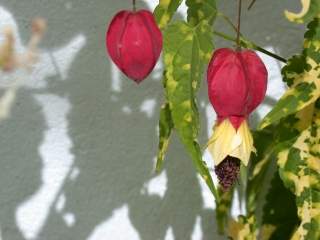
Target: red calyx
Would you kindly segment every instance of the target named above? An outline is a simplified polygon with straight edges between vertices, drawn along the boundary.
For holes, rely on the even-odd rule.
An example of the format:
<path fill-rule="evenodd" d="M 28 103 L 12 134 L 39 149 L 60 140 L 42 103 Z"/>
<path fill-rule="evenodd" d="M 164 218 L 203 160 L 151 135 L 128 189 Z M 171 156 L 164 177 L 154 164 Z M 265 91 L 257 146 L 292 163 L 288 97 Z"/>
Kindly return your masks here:
<path fill-rule="evenodd" d="M 208 92 L 210 101 L 218 116 L 218 122 L 228 118 L 236 129 L 238 128 L 243 120 L 263 101 L 266 92 L 268 75 L 267 70 L 263 62 L 255 52 L 251 50 L 235 50 L 226 48 L 222 48 L 215 51 L 209 64 L 207 72 Z"/>
<path fill-rule="evenodd" d="M 141 10 L 136 12 L 130 11 L 121 11 L 114 16 L 108 28 L 106 35 L 106 46 L 111 58 L 121 71 L 136 82 L 139 83 L 148 76 L 154 67 L 160 55 L 162 48 L 162 35 L 160 30 L 157 25 L 151 12 L 146 10 Z"/>

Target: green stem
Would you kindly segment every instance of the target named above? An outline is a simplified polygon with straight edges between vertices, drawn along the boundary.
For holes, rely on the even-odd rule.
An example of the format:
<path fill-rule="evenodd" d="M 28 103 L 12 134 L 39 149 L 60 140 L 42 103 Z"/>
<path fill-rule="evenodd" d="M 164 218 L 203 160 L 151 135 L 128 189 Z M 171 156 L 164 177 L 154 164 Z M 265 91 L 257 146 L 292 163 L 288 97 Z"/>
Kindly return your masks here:
<path fill-rule="evenodd" d="M 236 42 L 236 39 L 233 37 L 221 32 L 215 31 L 214 30 L 214 34 L 220 37 L 233 42 Z"/>
<path fill-rule="evenodd" d="M 133 12 L 136 12 L 136 0 L 132 0 Z"/>
<path fill-rule="evenodd" d="M 240 34 L 241 18 L 241 14 L 242 4 L 242 0 L 239 0 L 238 8 L 238 12 L 237 27 L 237 39 L 236 37 L 237 49 L 241 50 L 239 49 L 241 49 L 240 38 Z"/>
<path fill-rule="evenodd" d="M 226 23 L 230 25 L 235 32 L 237 32 L 237 28 L 230 19 L 230 18 L 225 15 L 221 12 L 217 12 L 217 16 L 220 17 L 224 18 L 222 19 L 226 21 Z"/>
<path fill-rule="evenodd" d="M 241 41 L 240 42 L 241 46 L 251 48 L 261 52 L 274 58 L 282 62 L 286 63 L 287 61 L 286 59 L 273 53 L 266 50 L 259 46 L 254 43 L 244 39 L 240 31 L 240 37 Z M 230 25 L 235 32 L 237 32 L 237 28 L 228 17 L 221 12 L 218 12 L 217 15 L 218 17 L 222 17 L 226 22 L 226 23 Z M 238 41 L 234 38 L 221 32 L 215 31 L 214 30 L 215 35 L 216 35 L 227 40 L 234 42 Z"/>
<path fill-rule="evenodd" d="M 258 46 L 253 43 L 251 44 L 254 44 L 254 49 L 272 57 L 278 60 L 284 62 L 282 63 L 287 63 L 287 60 L 284 58 L 273 53 L 266 50 L 259 46 Z"/>
<path fill-rule="evenodd" d="M 241 36 L 240 45 L 246 48 L 250 48 L 256 50 L 274 58 L 284 63 L 288 63 L 286 59 L 271 52 L 270 52 L 263 48 L 250 41 L 246 40 L 242 37 Z M 235 42 L 236 44 L 237 40 L 235 38 L 224 33 L 216 31 L 214 31 L 214 34 L 229 41 Z"/>

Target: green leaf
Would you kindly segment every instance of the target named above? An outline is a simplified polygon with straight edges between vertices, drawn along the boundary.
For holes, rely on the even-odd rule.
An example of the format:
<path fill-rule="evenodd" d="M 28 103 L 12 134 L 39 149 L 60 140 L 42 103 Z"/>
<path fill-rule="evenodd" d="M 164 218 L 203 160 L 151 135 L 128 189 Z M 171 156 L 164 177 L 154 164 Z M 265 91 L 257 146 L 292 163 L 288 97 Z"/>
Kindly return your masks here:
<path fill-rule="evenodd" d="M 265 238 L 267 234 L 269 237 L 264 239 L 274 240 L 283 239 L 290 239 L 290 236 L 292 236 L 293 232 L 299 223 L 299 219 L 297 215 L 297 208 L 295 204 L 295 198 L 293 194 L 284 186 L 281 180 L 278 172 L 276 172 L 271 182 L 271 186 L 266 197 L 266 202 L 263 209 L 262 225 L 262 234 Z M 285 207 L 282 205 L 285 204 Z"/>
<path fill-rule="evenodd" d="M 241 214 L 238 218 L 238 221 L 234 221 L 232 218 L 229 224 L 229 228 L 228 235 L 232 240 L 256 240 L 257 238 L 257 226 L 256 219 L 254 215 L 250 215 L 249 217 L 241 216 Z"/>
<path fill-rule="evenodd" d="M 161 29 L 165 28 L 172 18 L 175 12 L 176 12 L 182 1 L 183 0 L 159 0 L 159 4 L 157 6 L 154 11 L 154 15 L 158 24 Z"/>
<path fill-rule="evenodd" d="M 168 103 L 165 103 L 161 108 L 160 112 L 159 129 L 159 148 L 157 157 L 156 170 L 157 172 L 161 171 L 165 155 L 166 154 L 169 143 L 170 137 L 172 130 L 173 126 L 170 109 Z"/>
<path fill-rule="evenodd" d="M 188 6 L 187 17 L 188 23 L 193 26 L 197 25 L 197 24 L 203 20 L 206 20 L 211 25 L 213 22 L 216 16 L 217 12 L 216 5 L 216 1 L 214 0 L 186 0 L 186 5 Z"/>
<path fill-rule="evenodd" d="M 250 163 L 248 170 L 248 175 L 246 195 L 246 200 L 247 210 L 248 214 L 253 214 L 256 210 L 256 209 L 261 191 L 263 189 L 262 186 L 265 181 L 267 170 L 270 164 L 274 154 L 275 143 L 273 142 L 274 138 L 274 132 L 267 130 L 263 130 L 265 131 L 253 132 L 253 136 L 256 150 L 257 150 L 257 155 L 252 154 Z"/>
<path fill-rule="evenodd" d="M 164 59 L 166 70 L 165 76 L 166 80 L 166 96 L 170 107 L 173 123 L 181 140 L 186 147 L 199 173 L 206 182 L 213 194 L 217 197 L 218 195 L 207 167 L 202 160 L 202 155 L 200 147 L 197 140 L 199 129 L 199 116 L 195 98 L 201 81 L 204 69 L 210 58 L 213 50 L 212 35 L 211 27 L 204 21 L 194 27 L 184 22 L 180 21 L 168 26 L 164 32 Z"/>
<path fill-rule="evenodd" d="M 302 11 L 301 9 L 300 13 L 293 13 L 286 10 L 285 13 L 286 16 L 290 21 L 298 23 L 303 23 L 308 22 L 314 18 L 315 17 L 320 17 L 320 0 L 301 0 L 302 6 Z"/>
<path fill-rule="evenodd" d="M 300 225 L 296 231 L 292 239 L 315 240 L 320 239 L 320 157 L 320 100 L 318 100 L 315 106 L 312 123 L 309 128 L 302 131 L 300 135 L 292 146 L 278 154 L 278 163 L 280 176 L 286 187 L 290 189 L 296 196 L 296 204 L 298 208 L 298 215 L 301 221 Z"/>
<path fill-rule="evenodd" d="M 299 113 L 299 115 L 291 115 L 283 119 L 276 125 L 272 125 L 262 130 L 253 132 L 254 141 L 257 153 L 252 155 L 250 161 L 251 163 L 248 169 L 248 178 L 246 194 L 247 208 L 247 212 L 252 215 L 260 205 L 261 195 L 263 191 L 265 184 L 269 184 L 268 178 L 269 174 L 269 169 L 273 167 L 278 153 L 284 149 L 291 147 L 300 132 L 300 130 L 305 128 L 301 122 L 307 120 L 310 113 L 307 111 Z"/>
<path fill-rule="evenodd" d="M 275 171 L 274 166 L 275 161 L 277 158 L 277 154 L 285 149 L 290 148 L 297 138 L 300 128 L 302 129 L 304 124 L 300 123 L 309 115 L 309 111 L 306 111 L 297 115 L 291 115 L 283 119 L 276 125 L 272 125 L 260 131 L 253 132 L 253 135 L 257 154 L 252 156 L 250 165 L 248 171 L 248 178 L 246 194 L 246 201 L 248 217 L 255 214 L 259 214 L 262 207 L 264 193 L 263 189 L 270 184 L 268 177 Z M 265 224 L 261 230 L 261 239 L 265 240 L 269 239 L 272 234 L 276 230 L 276 226 L 269 224 Z M 278 238 L 282 240 L 286 238 Z"/>
<path fill-rule="evenodd" d="M 287 91 L 281 98 L 274 108 L 266 116 L 262 121 L 259 127 L 261 129 L 291 114 L 293 114 L 303 109 L 317 100 L 320 95 L 320 83 L 319 79 L 320 73 L 320 19 L 316 17 L 308 26 L 308 30 L 305 35 L 304 48 L 302 55 L 293 57 L 289 60 L 287 65 L 283 68 L 282 72 L 284 80 L 290 87 Z"/>
<path fill-rule="evenodd" d="M 312 59 L 314 62 L 319 63 L 320 61 L 320 57 L 319 53 L 320 49 L 320 16 L 309 23 L 307 27 L 308 29 L 304 36 L 304 46 L 303 55 L 308 57 Z"/>
<path fill-rule="evenodd" d="M 297 112 L 301 110 L 316 101 L 320 94 L 320 82 L 317 87 L 314 81 L 313 83 L 302 82 L 294 87 L 289 89 L 286 93 L 279 101 L 269 114 L 265 117 L 260 125 L 260 128 L 263 128 L 289 115 Z M 313 79 L 316 81 L 319 79 Z"/>

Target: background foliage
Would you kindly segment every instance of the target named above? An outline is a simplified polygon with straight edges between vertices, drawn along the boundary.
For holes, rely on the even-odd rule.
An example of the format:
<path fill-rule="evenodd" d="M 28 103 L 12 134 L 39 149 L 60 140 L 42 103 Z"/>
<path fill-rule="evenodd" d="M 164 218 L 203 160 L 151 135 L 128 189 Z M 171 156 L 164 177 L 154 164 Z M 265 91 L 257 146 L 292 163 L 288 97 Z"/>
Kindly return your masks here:
<path fill-rule="evenodd" d="M 171 134 L 176 132 L 189 154 L 194 163 L 196 169 L 205 181 L 215 197 L 217 205 L 217 219 L 220 232 L 226 234 L 233 239 L 301 239 L 316 240 L 320 239 L 320 64 L 320 0 L 303 0 L 301 13 L 295 13 L 285 11 L 285 15 L 289 20 L 299 24 L 308 24 L 301 54 L 292 56 L 282 69 L 283 81 L 288 85 L 288 89 L 275 106 L 260 123 L 258 130 L 254 132 L 254 137 L 257 154 L 252 156 L 251 163 L 247 170 L 245 188 L 247 214 L 236 219 L 230 219 L 229 212 L 234 190 L 227 193 L 223 193 L 215 187 L 207 167 L 202 160 L 202 151 L 197 139 L 200 126 L 197 105 L 197 92 L 203 80 L 203 74 L 214 49 L 213 41 L 216 35 L 233 41 L 235 39 L 214 31 L 214 21 L 219 14 L 215 0 L 186 0 L 188 11 L 187 21 L 171 21 L 182 0 L 160 0 L 154 12 L 157 21 L 164 34 L 164 57 L 165 69 L 163 75 L 163 83 L 165 94 L 165 101 L 161 109 L 159 127 L 160 131 L 157 170 L 161 171 L 162 164 L 168 147 Z M 258 206 L 261 202 L 261 187 L 269 171 L 273 172 L 273 178 L 264 202 L 262 218 L 257 217 Z M 241 42 L 243 46 L 264 52 L 266 51 L 243 37 Z M 228 230 L 224 229 L 227 224 Z"/>

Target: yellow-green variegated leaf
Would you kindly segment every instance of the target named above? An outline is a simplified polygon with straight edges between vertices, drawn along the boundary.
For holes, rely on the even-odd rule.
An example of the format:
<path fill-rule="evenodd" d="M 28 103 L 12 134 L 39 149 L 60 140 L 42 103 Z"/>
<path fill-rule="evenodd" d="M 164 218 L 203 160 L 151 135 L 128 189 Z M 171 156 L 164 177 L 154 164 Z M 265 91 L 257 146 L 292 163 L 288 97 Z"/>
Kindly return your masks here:
<path fill-rule="evenodd" d="M 154 11 L 154 15 L 159 26 L 162 29 L 169 23 L 173 16 L 175 12 L 176 12 L 182 1 L 183 0 L 159 0 L 159 4 L 157 6 Z"/>
<path fill-rule="evenodd" d="M 302 128 L 305 124 L 304 121 L 309 118 L 309 111 L 305 112 L 299 112 L 299 114 L 289 116 L 283 119 L 276 125 L 272 125 L 262 130 L 253 132 L 254 141 L 257 152 L 251 156 L 250 165 L 248 169 L 248 179 L 246 192 L 247 212 L 253 214 L 259 206 L 259 199 L 261 199 L 261 194 L 263 194 L 263 189 L 270 184 L 268 177 L 270 172 L 270 168 L 277 159 L 277 154 L 285 149 L 290 148 L 296 139 Z"/>
<path fill-rule="evenodd" d="M 262 185 L 266 183 L 266 175 L 268 167 L 272 161 L 272 157 L 274 154 L 274 150 L 275 144 L 274 140 L 275 138 L 274 133 L 275 133 L 274 129 L 270 130 L 269 129 L 265 129 L 261 131 L 257 131 L 253 132 L 253 136 L 256 150 L 256 154 L 252 154 L 249 167 L 248 168 L 248 176 L 246 192 L 246 205 L 248 214 L 253 214 L 255 211 L 258 203 L 258 199 L 263 188 Z"/>
<path fill-rule="evenodd" d="M 315 18 L 308 26 L 308 30 L 305 34 L 304 48 L 303 53 L 299 56 L 295 56 L 289 60 L 287 65 L 282 70 L 284 80 L 290 87 L 271 111 L 266 116 L 262 121 L 260 125 L 260 129 L 274 123 L 287 116 L 298 112 L 316 101 L 320 96 L 320 66 L 319 68 L 320 60 L 320 18 Z"/>
<path fill-rule="evenodd" d="M 293 115 L 290 115 L 280 120 L 277 125 L 271 125 L 261 130 L 253 132 L 253 136 L 256 150 L 256 154 L 252 154 L 250 161 L 251 163 L 248 169 L 247 198 L 247 208 L 248 212 L 253 212 L 256 208 L 257 201 L 259 198 L 262 188 L 261 189 L 262 184 L 269 184 L 265 177 L 271 163 L 276 160 L 276 157 L 279 152 L 292 146 L 300 132 L 304 130 L 310 126 L 314 109 L 314 104 L 312 104 Z"/>
<path fill-rule="evenodd" d="M 296 195 L 296 203 L 298 210 L 298 215 L 301 221 L 300 225 L 291 239 L 308 240 L 316 240 L 320 239 L 320 157 L 320 100 L 317 100 L 312 123 L 310 127 L 303 131 L 291 148 L 286 149 L 278 154 L 278 162 L 280 175 L 286 187 L 287 187 Z"/>
<path fill-rule="evenodd" d="M 299 219 L 297 215 L 297 209 L 295 201 L 295 197 L 293 193 L 288 190 L 284 185 L 280 178 L 278 171 L 276 171 L 272 180 L 270 184 L 271 185 L 266 196 L 265 203 L 263 209 L 262 224 L 262 230 L 260 234 L 263 238 L 267 235 L 269 237 L 264 239 L 268 240 L 277 239 L 290 239 L 294 231 L 297 227 L 299 223 Z M 285 204 L 285 207 L 282 205 Z"/>
<path fill-rule="evenodd" d="M 315 102 L 320 95 L 320 84 L 319 79 L 316 78 L 316 75 L 314 75 L 315 82 L 303 82 L 288 90 L 285 95 L 281 98 L 277 104 L 269 114 L 265 117 L 260 126 L 261 129 L 289 115 L 297 112 L 301 110 L 311 104 Z M 319 73 L 320 75 L 320 70 Z"/>
<path fill-rule="evenodd" d="M 169 143 L 170 137 L 173 127 L 169 105 L 170 104 L 166 103 L 161 107 L 160 113 L 159 126 L 159 142 L 158 153 L 157 157 L 156 170 L 157 172 L 161 171 L 165 155 L 165 152 L 166 154 Z"/>
<path fill-rule="evenodd" d="M 194 26 L 198 24 L 201 21 L 205 19 L 210 25 L 213 22 L 216 16 L 217 11 L 216 6 L 216 0 L 186 0 L 186 4 L 188 8 L 187 15 L 188 22 L 189 24 Z"/>
<path fill-rule="evenodd" d="M 285 12 L 286 17 L 292 22 L 301 23 L 309 22 L 311 20 L 315 17 L 320 17 L 320 0 L 301 0 L 302 8 L 300 12 L 298 13 L 294 13 L 287 10 Z"/>
<path fill-rule="evenodd" d="M 238 217 L 238 221 L 231 219 L 229 223 L 228 230 L 228 237 L 233 240 L 256 240 L 257 238 L 257 225 L 255 215 L 252 215 L 248 217 L 240 216 Z"/>
<path fill-rule="evenodd" d="M 256 213 L 261 208 L 264 201 L 263 224 L 259 234 L 261 239 L 269 240 L 284 239 L 289 239 L 294 229 L 297 225 L 297 214 L 295 210 L 295 199 L 289 191 L 284 188 L 278 175 L 270 182 L 269 177 L 272 172 L 276 170 L 273 163 L 277 160 L 278 153 L 286 149 L 291 148 L 293 144 L 296 140 L 300 133 L 302 131 L 310 126 L 315 105 L 311 105 L 294 115 L 290 115 L 284 118 L 276 125 L 272 125 L 262 130 L 253 133 L 254 140 L 257 151 L 257 155 L 252 155 L 251 162 L 248 171 L 248 179 L 246 192 L 247 204 L 247 213 L 249 216 Z M 261 202 L 265 187 L 271 185 L 271 187 L 265 200 Z M 287 208 L 283 208 L 283 206 L 278 204 L 283 201 L 287 204 Z"/>
<path fill-rule="evenodd" d="M 213 50 L 212 35 L 211 27 L 204 21 L 194 27 L 184 22 L 180 21 L 168 26 L 164 32 L 164 59 L 166 71 L 165 75 L 166 81 L 166 96 L 170 107 L 173 123 L 181 140 L 186 147 L 199 173 L 203 178 L 214 195 L 217 197 L 217 193 L 210 174 L 205 164 L 202 160 L 202 154 L 197 139 L 199 128 L 199 116 L 195 98 L 198 90 L 205 66 L 208 62 L 211 56 Z"/>

